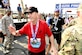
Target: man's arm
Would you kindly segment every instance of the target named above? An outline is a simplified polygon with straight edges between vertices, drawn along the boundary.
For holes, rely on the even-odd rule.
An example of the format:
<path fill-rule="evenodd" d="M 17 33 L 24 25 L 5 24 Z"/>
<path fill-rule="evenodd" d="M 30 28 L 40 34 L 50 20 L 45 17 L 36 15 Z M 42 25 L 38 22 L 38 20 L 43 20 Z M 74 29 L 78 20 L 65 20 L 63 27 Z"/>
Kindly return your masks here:
<path fill-rule="evenodd" d="M 53 35 L 50 36 L 51 48 L 51 53 L 56 54 L 54 55 L 58 55 L 58 52 L 54 43 L 54 39 Z"/>
<path fill-rule="evenodd" d="M 5 36 L 6 36 L 6 22 L 5 18 L 2 18 L 2 31 Z"/>
<path fill-rule="evenodd" d="M 50 37 L 51 46 L 54 46 L 54 38 L 52 34 Z"/>
<path fill-rule="evenodd" d="M 73 28 L 75 27 L 71 26 L 73 27 L 70 27 L 64 30 L 64 32 L 62 34 L 61 42 L 60 49 L 58 53 L 60 55 L 64 55 L 62 54 L 67 55 L 74 55 L 74 47 L 75 49 L 74 45 L 75 43 L 73 34 L 75 33 L 73 33 L 74 29 Z"/>
<path fill-rule="evenodd" d="M 45 26 L 46 33 L 49 37 L 51 45 L 50 49 L 51 48 L 50 50 L 52 51 L 50 52 L 56 55 L 58 55 L 58 52 L 54 44 L 54 38 L 52 33 L 50 29 L 46 23 Z"/>

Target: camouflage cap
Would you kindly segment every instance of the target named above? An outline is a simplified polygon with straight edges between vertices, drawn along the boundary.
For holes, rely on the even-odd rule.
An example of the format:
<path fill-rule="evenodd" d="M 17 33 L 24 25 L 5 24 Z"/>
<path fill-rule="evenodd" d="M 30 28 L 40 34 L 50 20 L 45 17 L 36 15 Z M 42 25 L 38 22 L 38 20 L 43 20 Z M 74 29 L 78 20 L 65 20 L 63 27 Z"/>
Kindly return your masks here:
<path fill-rule="evenodd" d="M 77 11 L 82 11 L 82 3 L 80 3 L 78 8 Z"/>

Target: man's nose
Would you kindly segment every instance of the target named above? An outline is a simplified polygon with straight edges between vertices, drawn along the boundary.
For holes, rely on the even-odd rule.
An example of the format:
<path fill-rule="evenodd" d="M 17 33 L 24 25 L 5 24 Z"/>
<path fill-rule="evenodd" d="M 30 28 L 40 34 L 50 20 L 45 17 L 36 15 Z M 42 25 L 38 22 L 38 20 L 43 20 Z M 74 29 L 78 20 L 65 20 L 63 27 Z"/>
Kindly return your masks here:
<path fill-rule="evenodd" d="M 29 18 L 30 16 L 28 13 L 27 17 Z"/>

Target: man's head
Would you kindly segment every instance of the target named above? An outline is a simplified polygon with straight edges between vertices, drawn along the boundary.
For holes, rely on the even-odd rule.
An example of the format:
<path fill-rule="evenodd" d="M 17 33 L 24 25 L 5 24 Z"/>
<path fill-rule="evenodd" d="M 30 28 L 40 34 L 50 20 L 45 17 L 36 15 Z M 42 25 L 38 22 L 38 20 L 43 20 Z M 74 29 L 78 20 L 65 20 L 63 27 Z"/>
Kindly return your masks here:
<path fill-rule="evenodd" d="M 33 20 L 37 18 L 38 14 L 38 9 L 35 7 L 29 7 L 26 12 L 26 14 L 29 16 L 27 17 Z"/>
<path fill-rule="evenodd" d="M 77 10 L 77 15 L 80 17 L 82 17 L 82 4 L 80 4 Z"/>
<path fill-rule="evenodd" d="M 54 16 L 59 16 L 59 9 L 55 9 L 54 12 Z"/>
<path fill-rule="evenodd" d="M 20 6 L 20 4 L 17 5 Z"/>
<path fill-rule="evenodd" d="M 27 7 L 27 4 L 25 4 L 25 7 Z"/>
<path fill-rule="evenodd" d="M 38 13 L 38 11 L 36 7 L 29 7 L 27 11 L 27 14 L 35 12 Z"/>
<path fill-rule="evenodd" d="M 9 17 L 11 15 L 11 11 L 12 10 L 8 9 L 7 8 L 6 13 Z"/>

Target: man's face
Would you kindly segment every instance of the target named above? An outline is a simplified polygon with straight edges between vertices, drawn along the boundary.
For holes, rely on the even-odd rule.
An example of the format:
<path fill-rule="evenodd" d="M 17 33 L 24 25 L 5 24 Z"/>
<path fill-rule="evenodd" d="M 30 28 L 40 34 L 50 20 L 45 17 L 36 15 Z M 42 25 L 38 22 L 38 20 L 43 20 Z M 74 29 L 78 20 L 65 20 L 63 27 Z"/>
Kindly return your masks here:
<path fill-rule="evenodd" d="M 11 15 L 11 11 L 7 13 L 9 17 Z"/>
<path fill-rule="evenodd" d="M 37 16 L 36 12 L 32 12 L 32 14 L 30 11 L 27 15 L 30 20 L 32 21 L 36 20 Z"/>
<path fill-rule="evenodd" d="M 59 16 L 59 12 L 57 11 L 55 11 L 54 14 L 54 16 Z"/>

